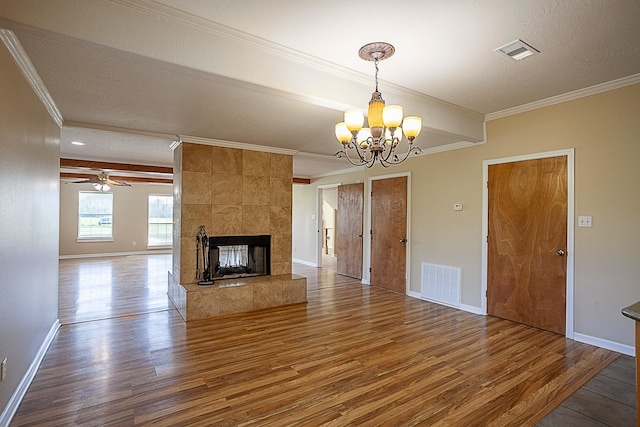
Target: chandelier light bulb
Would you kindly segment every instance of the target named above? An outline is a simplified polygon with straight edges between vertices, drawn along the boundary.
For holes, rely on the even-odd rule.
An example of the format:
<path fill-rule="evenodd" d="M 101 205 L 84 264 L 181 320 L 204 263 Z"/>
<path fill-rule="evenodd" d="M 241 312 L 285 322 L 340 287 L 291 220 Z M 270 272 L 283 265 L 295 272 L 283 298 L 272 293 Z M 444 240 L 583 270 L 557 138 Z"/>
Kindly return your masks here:
<path fill-rule="evenodd" d="M 411 142 L 412 140 L 418 136 L 421 130 L 422 126 L 422 120 L 420 117 L 416 117 L 412 116 L 413 117 L 406 117 L 403 122 L 404 133 Z"/>
<path fill-rule="evenodd" d="M 336 137 L 340 143 L 345 144 L 346 144 L 351 140 L 352 136 L 352 135 L 346 124 L 344 122 L 340 122 L 335 125 L 335 133 Z"/>
<path fill-rule="evenodd" d="M 392 133 L 391 129 L 387 128 L 385 131 L 385 141 L 387 142 L 387 146 L 392 144 L 394 139 L 396 139 L 398 143 L 402 140 L 403 136 L 403 131 L 401 127 L 397 127 L 393 133 Z"/>
<path fill-rule="evenodd" d="M 360 147 L 367 148 L 369 145 L 369 140 L 371 137 L 371 129 L 367 128 L 362 128 L 358 133 L 358 138 L 357 136 L 356 141 Z"/>
<path fill-rule="evenodd" d="M 344 116 L 344 122 L 349 131 L 356 132 L 363 128 L 364 120 L 364 115 L 363 111 L 355 109 L 345 111 Z"/>
<path fill-rule="evenodd" d="M 384 124 L 387 128 L 395 128 L 400 126 L 402 122 L 403 118 L 403 110 L 402 106 L 396 105 L 391 105 L 384 107 L 382 115 Z"/>

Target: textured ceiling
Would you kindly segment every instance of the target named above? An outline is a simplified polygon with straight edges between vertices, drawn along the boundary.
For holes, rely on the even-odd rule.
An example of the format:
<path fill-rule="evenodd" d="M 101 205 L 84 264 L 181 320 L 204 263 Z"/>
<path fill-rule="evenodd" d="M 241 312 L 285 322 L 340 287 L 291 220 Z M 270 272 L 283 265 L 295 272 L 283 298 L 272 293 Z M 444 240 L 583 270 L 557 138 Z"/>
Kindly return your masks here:
<path fill-rule="evenodd" d="M 333 135 L 333 126 L 345 108 L 365 108 L 373 88 L 373 63 L 361 60 L 356 53 L 361 46 L 372 41 L 388 41 L 397 48 L 394 56 L 380 64 L 380 89 L 388 104 L 403 104 L 407 115 L 421 115 L 425 127 L 416 142 L 424 149 L 482 142 L 484 115 L 640 73 L 640 2 L 632 0 L 459 0 L 407 0 L 389 10 L 389 1 L 299 0 L 82 0 L 0 0 L 0 27 L 13 30 L 65 120 L 61 141 L 61 157 L 166 165 L 173 161 L 169 144 L 179 135 L 298 151 L 293 165 L 296 175 L 310 177 L 349 167 L 348 162 L 329 157 L 340 147 Z M 542 52 L 517 63 L 494 52 L 496 48 L 520 38 Z M 85 147 L 70 146 L 70 140 L 83 140 Z"/>

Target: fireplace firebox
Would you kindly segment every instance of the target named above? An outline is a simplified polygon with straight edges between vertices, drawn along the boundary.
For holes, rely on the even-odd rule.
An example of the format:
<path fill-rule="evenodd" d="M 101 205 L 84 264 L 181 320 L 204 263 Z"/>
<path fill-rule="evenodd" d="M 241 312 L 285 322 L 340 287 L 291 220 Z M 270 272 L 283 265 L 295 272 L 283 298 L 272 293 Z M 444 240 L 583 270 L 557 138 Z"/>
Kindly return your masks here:
<path fill-rule="evenodd" d="M 270 275 L 270 259 L 271 239 L 271 235 L 258 235 L 256 236 L 227 236 L 209 237 L 209 258 L 211 267 L 211 279 L 233 278 Z"/>

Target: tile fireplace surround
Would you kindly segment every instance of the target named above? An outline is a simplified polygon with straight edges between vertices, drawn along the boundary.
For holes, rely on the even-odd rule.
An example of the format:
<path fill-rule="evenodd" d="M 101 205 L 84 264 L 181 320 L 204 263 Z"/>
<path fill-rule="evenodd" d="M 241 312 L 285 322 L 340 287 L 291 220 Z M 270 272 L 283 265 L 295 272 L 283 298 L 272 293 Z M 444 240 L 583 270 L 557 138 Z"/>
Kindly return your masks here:
<path fill-rule="evenodd" d="M 174 193 L 173 264 L 169 279 L 169 295 L 185 320 L 191 320 L 288 304 L 306 302 L 306 278 L 291 274 L 291 238 L 293 159 L 289 154 L 271 153 L 183 142 L 174 149 Z M 196 237 L 200 225 L 205 225 L 208 236 L 271 235 L 271 276 L 216 280 L 213 286 L 198 286 L 196 278 Z"/>

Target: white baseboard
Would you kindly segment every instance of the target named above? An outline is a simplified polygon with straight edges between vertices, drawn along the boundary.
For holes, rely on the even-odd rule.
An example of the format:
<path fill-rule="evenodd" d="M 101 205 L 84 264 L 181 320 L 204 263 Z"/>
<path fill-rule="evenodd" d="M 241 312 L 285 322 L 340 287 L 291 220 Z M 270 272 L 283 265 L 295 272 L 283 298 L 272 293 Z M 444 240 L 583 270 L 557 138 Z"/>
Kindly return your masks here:
<path fill-rule="evenodd" d="M 464 304 L 462 304 L 458 307 L 427 299 L 423 298 L 422 297 L 420 292 L 412 291 L 408 291 L 406 296 L 408 296 L 426 301 L 436 304 L 438 304 L 468 312 L 479 315 L 485 315 L 480 307 L 473 306 Z"/>
<path fill-rule="evenodd" d="M 173 250 L 164 248 L 162 249 L 150 250 L 138 251 L 124 252 L 106 253 L 84 254 L 64 255 L 60 255 L 58 259 L 70 259 L 83 258 L 106 257 L 138 255 L 159 254 L 164 253 L 171 254 Z"/>
<path fill-rule="evenodd" d="M 609 350 L 615 351 L 623 354 L 631 356 L 635 356 L 635 347 L 607 340 L 600 338 L 578 333 L 574 333 L 574 340 L 599 347 Z"/>
<path fill-rule="evenodd" d="M 468 312 L 479 315 L 486 315 L 486 313 L 483 313 L 481 307 L 471 306 L 472 305 L 460 304 L 460 309 L 465 311 Z"/>
<path fill-rule="evenodd" d="M 302 264 L 307 266 L 314 267 L 314 268 L 318 267 L 316 263 L 311 262 L 304 260 L 293 258 L 292 257 L 292 262 Z"/>
<path fill-rule="evenodd" d="M 60 326 L 59 320 L 57 318 L 45 338 L 29 368 L 18 385 L 0 416 L 0 427 L 8 427 L 37 372 L 38 369 L 43 360 L 45 355 L 57 332 Z"/>

